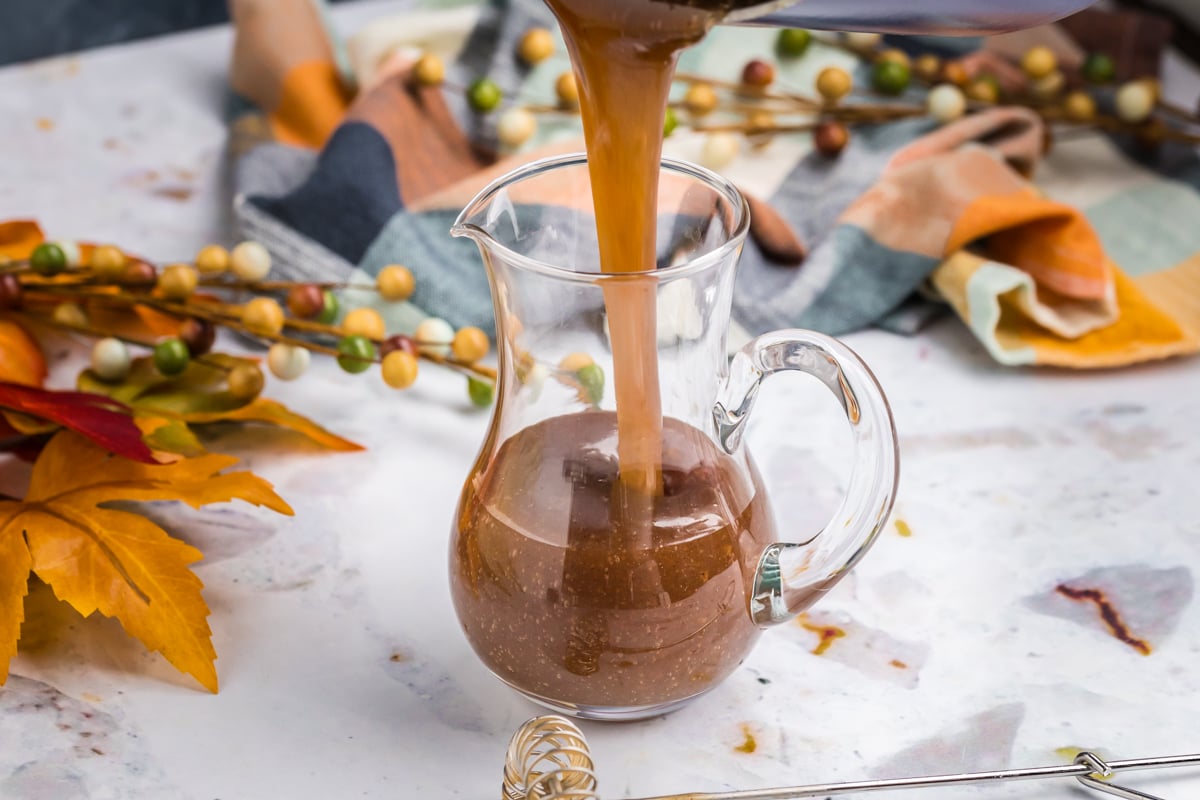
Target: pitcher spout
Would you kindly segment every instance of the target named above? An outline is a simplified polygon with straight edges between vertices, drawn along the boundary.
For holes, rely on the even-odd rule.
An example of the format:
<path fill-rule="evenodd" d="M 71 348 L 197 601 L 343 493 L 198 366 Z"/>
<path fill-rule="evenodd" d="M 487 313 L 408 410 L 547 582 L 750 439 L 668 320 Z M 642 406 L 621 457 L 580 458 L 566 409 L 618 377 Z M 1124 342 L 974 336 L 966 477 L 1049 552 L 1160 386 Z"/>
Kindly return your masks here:
<path fill-rule="evenodd" d="M 460 216 L 449 230 L 450 235 L 455 238 L 469 238 L 482 248 L 486 246 L 487 242 L 491 240 L 491 235 L 478 225 L 467 220 Z"/>

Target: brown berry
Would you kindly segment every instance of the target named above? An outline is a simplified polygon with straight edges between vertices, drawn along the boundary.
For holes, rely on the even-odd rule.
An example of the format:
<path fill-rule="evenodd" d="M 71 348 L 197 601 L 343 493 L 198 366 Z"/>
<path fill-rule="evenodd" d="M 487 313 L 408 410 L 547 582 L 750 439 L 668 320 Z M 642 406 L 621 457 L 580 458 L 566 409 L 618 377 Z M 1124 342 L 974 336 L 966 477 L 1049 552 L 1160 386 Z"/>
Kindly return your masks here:
<path fill-rule="evenodd" d="M 282 331 L 285 319 L 283 311 L 278 302 L 268 297 L 256 297 L 244 305 L 242 312 L 242 324 L 252 332 L 270 335 L 278 334 Z"/>
<path fill-rule="evenodd" d="M 215 341 L 215 328 L 212 323 L 207 320 L 189 317 L 182 324 L 178 332 L 178 338 L 182 340 L 193 358 L 204 354 L 210 351 Z"/>
<path fill-rule="evenodd" d="M 120 276 L 120 283 L 133 287 L 150 287 L 155 285 L 157 281 L 157 273 L 153 266 L 145 262 L 138 262 L 127 264 Z"/>
<path fill-rule="evenodd" d="M 1073 91 L 1067 95 L 1064 101 L 1064 110 L 1068 119 L 1078 122 L 1090 122 L 1095 119 L 1097 111 L 1095 100 L 1090 95 L 1083 91 Z"/>
<path fill-rule="evenodd" d="M 367 307 L 362 307 L 351 310 L 342 321 L 343 334 L 347 336 L 361 336 L 373 341 L 380 341 L 387 336 L 385 321 L 377 310 Z"/>
<path fill-rule="evenodd" d="M 301 284 L 291 288 L 287 294 L 286 303 L 288 309 L 293 316 L 302 319 L 310 319 L 317 316 L 324 310 L 325 304 L 324 292 L 321 287 L 314 284 Z"/>
<path fill-rule="evenodd" d="M 252 400 L 260 394 L 264 385 L 264 377 L 262 371 L 257 365 L 246 363 L 240 363 L 229 372 L 227 379 L 228 389 L 233 397 L 240 400 Z"/>
<path fill-rule="evenodd" d="M 195 290 L 198 284 L 199 275 L 196 269 L 189 265 L 183 264 L 172 264 L 165 267 L 158 276 L 157 286 L 163 296 L 172 300 L 186 300 Z"/>
<path fill-rule="evenodd" d="M 815 149 L 825 157 L 836 157 L 842 152 L 849 142 L 849 131 L 842 123 L 832 120 L 827 120 L 819 123 L 813 132 L 813 141 Z"/>
<path fill-rule="evenodd" d="M 1043 77 L 1032 81 L 1029 86 L 1030 93 L 1040 101 L 1051 101 L 1061 95 L 1066 86 L 1066 77 L 1060 70 L 1056 70 Z"/>
<path fill-rule="evenodd" d="M 1021 67 L 1029 78 L 1036 80 L 1043 78 L 1055 71 L 1058 66 L 1057 58 L 1054 52 L 1046 46 L 1034 46 L 1024 53 L 1021 60 Z"/>
<path fill-rule="evenodd" d="M 406 267 L 399 265 L 390 265 L 382 268 L 376 279 L 376 286 L 379 293 L 384 299 L 390 302 L 400 302 L 408 300 L 413 294 L 415 290 L 415 279 L 411 271 Z"/>
<path fill-rule="evenodd" d="M 490 348 L 490 342 L 485 332 L 476 327 L 464 327 L 455 334 L 451 347 L 452 352 L 456 360 L 467 363 L 474 363 L 486 356 Z"/>
<path fill-rule="evenodd" d="M 743 85 L 755 89 L 764 89 L 772 84 L 775 79 L 775 69 L 773 65 L 761 59 L 753 59 L 746 63 L 743 69 L 741 79 Z"/>
<path fill-rule="evenodd" d="M 888 61 L 898 63 L 911 68 L 912 64 L 911 60 L 907 53 L 897 48 L 892 48 L 883 51 L 875 58 L 876 62 L 883 62 Z"/>
<path fill-rule="evenodd" d="M 938 56 L 931 54 L 923 54 L 917 58 L 913 65 L 913 71 L 918 77 L 927 82 L 936 82 L 942 73 L 942 61 Z"/>
<path fill-rule="evenodd" d="M 747 118 L 747 125 L 750 130 L 748 136 L 750 143 L 757 149 L 763 149 L 773 141 L 775 134 L 771 132 L 778 126 L 774 115 L 769 112 L 761 110 L 757 110 L 750 113 Z"/>
<path fill-rule="evenodd" d="M 952 61 L 945 64 L 943 68 L 943 79 L 947 82 L 959 86 L 964 86 L 970 81 L 970 76 L 965 67 L 960 63 L 956 61 Z"/>
<path fill-rule="evenodd" d="M 549 58 L 554 54 L 556 47 L 553 35 L 547 28 L 532 28 L 524 34 L 518 45 L 517 53 L 519 58 L 528 65 L 536 65 Z"/>
<path fill-rule="evenodd" d="M 415 341 L 412 337 L 401 334 L 396 334 L 385 339 L 380 346 L 380 352 L 381 356 L 386 357 L 390 352 L 401 351 L 406 352 L 414 356 L 418 356 L 418 347 Z"/>
<path fill-rule="evenodd" d="M 80 305 L 72 302 L 64 302 L 57 305 L 54 309 L 52 315 L 52 319 L 58 324 L 73 328 L 84 328 L 88 326 L 88 319 L 86 313 Z"/>
<path fill-rule="evenodd" d="M 98 276 L 106 280 L 115 280 L 119 278 L 125 269 L 127 262 L 125 254 L 118 248 L 112 245 L 100 245 L 93 250 L 90 261 L 90 267 Z"/>
<path fill-rule="evenodd" d="M 816 90 L 827 103 L 836 103 L 851 92 L 853 81 L 849 72 L 839 67 L 827 67 L 819 73 L 816 82 Z"/>
<path fill-rule="evenodd" d="M 1166 123 L 1160 117 L 1151 117 L 1139 126 L 1134 134 L 1135 143 L 1144 150 L 1153 151 L 1160 147 L 1166 139 L 1167 129 Z"/>
<path fill-rule="evenodd" d="M 556 96 L 561 107 L 569 109 L 578 108 L 580 100 L 577 81 L 573 73 L 569 71 L 561 74 L 557 80 L 555 86 Z"/>
<path fill-rule="evenodd" d="M 7 273 L 0 273 L 0 310 L 12 310 L 21 307 L 23 290 L 19 281 L 15 275 Z"/>
<path fill-rule="evenodd" d="M 413 68 L 413 78 L 419 86 L 430 87 L 440 86 L 445 81 L 445 66 L 442 60 L 435 55 L 427 53 L 420 57 Z"/>
<path fill-rule="evenodd" d="M 997 103 L 999 99 L 999 92 L 997 84 L 995 80 L 988 77 L 979 77 L 970 81 L 966 89 L 966 94 L 969 99 L 982 103 L 993 104 Z"/>
<path fill-rule="evenodd" d="M 222 273 L 228 270 L 230 266 L 230 254 L 223 246 L 211 244 L 202 248 L 195 256 L 195 266 L 202 273 L 209 275 L 214 275 Z"/>
<path fill-rule="evenodd" d="M 703 116 L 715 110 L 719 103 L 718 95 L 711 85 L 703 83 L 694 83 L 688 89 L 683 99 L 684 106 L 688 112 L 695 116 Z"/>
<path fill-rule="evenodd" d="M 386 384 L 392 388 L 403 390 L 409 388 L 418 377 L 419 365 L 417 357 L 402 350 L 396 350 L 383 357 L 381 364 L 381 374 Z"/>

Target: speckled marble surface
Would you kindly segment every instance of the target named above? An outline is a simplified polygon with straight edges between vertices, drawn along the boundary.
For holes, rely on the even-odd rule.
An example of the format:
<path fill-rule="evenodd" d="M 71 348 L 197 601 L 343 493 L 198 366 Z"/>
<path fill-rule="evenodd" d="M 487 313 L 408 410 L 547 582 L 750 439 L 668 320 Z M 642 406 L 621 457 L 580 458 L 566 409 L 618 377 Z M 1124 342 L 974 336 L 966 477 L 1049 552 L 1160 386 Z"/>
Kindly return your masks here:
<path fill-rule="evenodd" d="M 1200 556 L 1200 367 L 1194 359 L 1088 375 L 998 368 L 953 320 L 913 339 L 868 332 L 847 339 L 875 368 L 894 405 L 905 466 L 895 520 L 864 563 L 805 620 L 769 633 L 738 673 L 710 695 L 670 717 L 629 725 L 587 725 L 606 798 L 731 789 L 1060 762 L 1059 748 L 1088 747 L 1119 757 L 1200 751 L 1200 615 L 1195 585 Z M 295 386 L 273 387 L 274 395 L 372 447 L 360 455 L 324 455 L 270 441 L 252 448 L 235 432 L 218 443 L 273 481 L 298 512 L 290 521 L 238 506 L 160 513 L 208 555 L 197 570 L 207 587 L 222 687 L 217 697 L 203 692 L 104 619 L 80 620 L 36 586 L 22 651 L 0 696 L 0 798 L 212 798 L 496 797 L 504 748 L 513 728 L 537 711 L 484 672 L 459 632 L 447 597 L 446 534 L 459 488 L 487 422 L 466 408 L 460 382 L 431 370 L 404 396 L 322 365 Z M 231 35 L 217 29 L 0 71 L 0 217 L 37 216 L 52 235 L 119 241 L 161 260 L 186 256 L 207 240 L 226 240 L 223 69 Z M 848 463 L 834 402 L 804 381 L 780 378 L 763 394 L 749 442 L 765 469 L 784 525 L 809 530 L 830 514 Z M 898 797 L 1080 798 L 1071 785 L 1039 784 L 894 794 Z M 1137 775 L 1128 782 L 1173 800 L 1200 797 L 1200 770 Z M 348 29 L 387 8 L 368 3 L 338 10 Z M 1110 604 L 1125 641 L 1103 619 L 1094 589 Z"/>

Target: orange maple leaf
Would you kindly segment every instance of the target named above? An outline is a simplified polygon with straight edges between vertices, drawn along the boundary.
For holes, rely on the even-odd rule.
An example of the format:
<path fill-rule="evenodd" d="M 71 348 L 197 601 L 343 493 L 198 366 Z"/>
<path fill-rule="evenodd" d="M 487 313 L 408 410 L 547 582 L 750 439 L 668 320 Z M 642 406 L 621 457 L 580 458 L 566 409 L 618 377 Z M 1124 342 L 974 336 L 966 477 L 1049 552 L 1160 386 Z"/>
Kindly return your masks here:
<path fill-rule="evenodd" d="M 238 460 L 224 455 L 206 455 L 161 465 L 142 464 L 111 455 L 75 432 L 63 431 L 55 435 L 35 462 L 26 499 L 0 501 L 0 685 L 6 681 L 10 659 L 16 654 L 30 570 L 53 588 L 54 594 L 86 617 L 95 612 L 118 618 L 125 630 L 211 691 L 217 692 L 216 656 L 207 619 L 209 611 L 201 595 L 202 582 L 188 567 L 203 556 L 198 550 L 175 539 L 143 515 L 104 506 L 115 501 L 181 500 L 194 507 L 238 499 L 289 515 L 293 512 L 266 481 L 248 472 L 220 473 Z"/>
<path fill-rule="evenodd" d="M 12 259 L 19 259 L 28 258 L 35 247 L 44 240 L 44 235 L 36 221 L 28 220 L 7 220 L 0 223 L 0 255 Z"/>
<path fill-rule="evenodd" d="M 0 380 L 31 386 L 42 386 L 47 374 L 47 366 L 40 348 L 35 339 L 21 326 L 11 319 L 0 319 Z"/>

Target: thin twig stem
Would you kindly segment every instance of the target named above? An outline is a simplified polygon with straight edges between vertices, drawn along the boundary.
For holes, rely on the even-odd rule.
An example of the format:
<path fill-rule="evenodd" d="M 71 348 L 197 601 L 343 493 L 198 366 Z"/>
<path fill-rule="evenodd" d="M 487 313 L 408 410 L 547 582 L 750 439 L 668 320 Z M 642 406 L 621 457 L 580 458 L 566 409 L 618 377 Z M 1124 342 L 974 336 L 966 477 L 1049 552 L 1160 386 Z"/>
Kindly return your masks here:
<path fill-rule="evenodd" d="M 152 297 L 80 291 L 68 291 L 39 291 L 36 293 L 79 298 L 85 298 L 127 307 L 142 305 L 172 316 L 183 318 L 194 317 L 206 320 L 253 337 L 303 348 L 314 352 L 336 357 L 340 355 L 336 348 L 305 339 L 255 330 L 244 325 L 241 320 L 242 306 L 220 303 L 176 303 Z M 435 355 L 419 347 L 436 343 L 413 340 L 419 346 L 418 357 L 466 373 L 470 373 L 492 381 L 496 381 L 497 375 L 494 369 L 478 364 L 463 362 Z M 309 320 L 285 317 L 285 327 L 340 339 L 348 334 L 344 329 Z M 91 335 L 106 336 L 110 334 L 98 331 Z M 383 340 L 373 339 L 375 346 L 381 345 Z"/>

